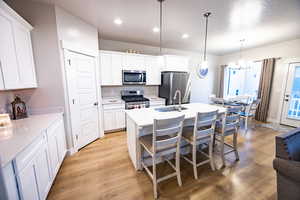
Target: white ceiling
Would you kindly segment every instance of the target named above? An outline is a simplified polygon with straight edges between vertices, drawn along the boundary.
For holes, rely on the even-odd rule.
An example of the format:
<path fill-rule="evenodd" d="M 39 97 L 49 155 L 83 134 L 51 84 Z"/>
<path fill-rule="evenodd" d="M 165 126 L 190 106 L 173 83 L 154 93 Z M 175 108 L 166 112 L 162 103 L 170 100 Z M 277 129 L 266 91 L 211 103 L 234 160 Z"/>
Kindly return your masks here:
<path fill-rule="evenodd" d="M 205 22 L 203 14 L 208 11 L 213 12 L 209 20 L 208 52 L 214 54 L 221 55 L 239 50 L 240 46 L 240 39 L 246 39 L 244 44 L 245 48 L 249 48 L 282 41 L 298 38 L 300 37 L 300 0 L 166 0 L 163 5 L 164 9 L 163 47 L 190 50 L 202 51 L 204 34 Z M 152 33 L 152 28 L 159 25 L 159 3 L 155 0 L 35 0 L 56 4 L 73 14 L 98 27 L 101 38 L 115 40 L 138 43 L 156 46 L 159 46 L 159 34 Z M 117 17 L 121 18 L 124 23 L 120 26 L 114 25 L 113 20 Z M 181 37 L 183 33 L 187 33 L 191 36 L 184 40 Z"/>

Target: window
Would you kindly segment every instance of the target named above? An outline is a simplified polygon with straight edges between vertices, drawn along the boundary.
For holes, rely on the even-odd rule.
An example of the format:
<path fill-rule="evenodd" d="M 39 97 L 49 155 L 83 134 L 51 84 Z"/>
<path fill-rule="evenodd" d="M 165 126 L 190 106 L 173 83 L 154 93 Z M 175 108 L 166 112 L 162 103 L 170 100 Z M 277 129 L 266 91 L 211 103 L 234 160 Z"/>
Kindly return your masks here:
<path fill-rule="evenodd" d="M 234 64 L 229 64 L 225 69 L 224 76 L 224 97 L 229 96 L 239 96 L 248 95 L 253 97 L 254 99 L 257 98 L 259 84 L 262 64 L 262 62 L 249 62 L 244 66 L 246 67 L 240 67 Z"/>

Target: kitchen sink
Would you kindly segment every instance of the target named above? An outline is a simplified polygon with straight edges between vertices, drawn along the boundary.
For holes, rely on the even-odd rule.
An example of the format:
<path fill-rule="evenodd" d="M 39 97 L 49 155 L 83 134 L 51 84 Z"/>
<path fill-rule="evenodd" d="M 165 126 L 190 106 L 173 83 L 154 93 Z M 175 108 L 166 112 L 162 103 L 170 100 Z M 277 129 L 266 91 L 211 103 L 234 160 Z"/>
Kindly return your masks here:
<path fill-rule="evenodd" d="M 162 112 L 167 112 L 178 111 L 179 113 L 179 106 L 168 106 L 170 107 L 165 107 L 155 108 L 155 111 Z M 187 110 L 187 108 L 186 107 L 182 107 L 181 105 L 181 110 Z"/>

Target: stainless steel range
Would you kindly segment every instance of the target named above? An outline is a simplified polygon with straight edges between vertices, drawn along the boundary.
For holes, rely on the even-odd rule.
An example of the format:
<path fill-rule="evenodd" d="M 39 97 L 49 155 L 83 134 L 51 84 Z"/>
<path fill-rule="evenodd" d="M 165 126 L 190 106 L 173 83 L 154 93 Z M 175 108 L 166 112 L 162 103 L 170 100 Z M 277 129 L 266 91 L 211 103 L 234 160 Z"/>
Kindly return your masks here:
<path fill-rule="evenodd" d="M 150 106 L 149 99 L 146 98 L 142 95 L 144 95 L 144 91 L 142 90 L 122 90 L 121 93 L 121 97 L 125 102 L 125 109 L 132 109 L 143 108 L 147 108 Z"/>

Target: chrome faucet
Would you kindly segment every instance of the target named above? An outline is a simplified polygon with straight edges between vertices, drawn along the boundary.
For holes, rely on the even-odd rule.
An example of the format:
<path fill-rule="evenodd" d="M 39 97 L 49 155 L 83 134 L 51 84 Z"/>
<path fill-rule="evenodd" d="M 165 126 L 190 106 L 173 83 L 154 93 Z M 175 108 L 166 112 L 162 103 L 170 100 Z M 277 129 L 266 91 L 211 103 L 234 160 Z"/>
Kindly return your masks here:
<path fill-rule="evenodd" d="M 177 97 L 177 93 L 179 96 L 179 103 L 178 110 L 180 113 L 182 109 L 181 108 L 181 92 L 178 88 L 175 92 L 173 99 L 175 101 Z"/>

